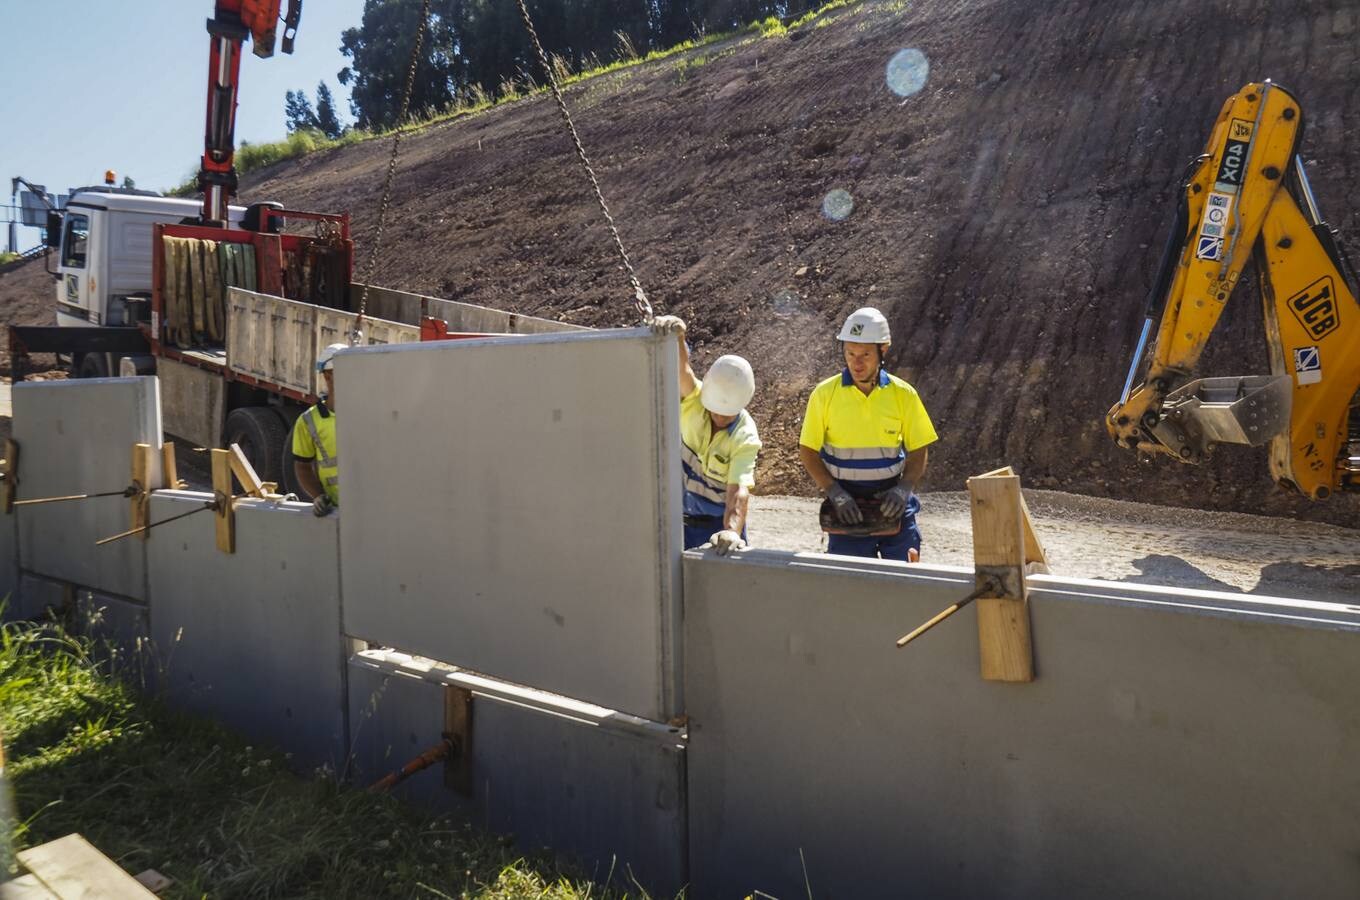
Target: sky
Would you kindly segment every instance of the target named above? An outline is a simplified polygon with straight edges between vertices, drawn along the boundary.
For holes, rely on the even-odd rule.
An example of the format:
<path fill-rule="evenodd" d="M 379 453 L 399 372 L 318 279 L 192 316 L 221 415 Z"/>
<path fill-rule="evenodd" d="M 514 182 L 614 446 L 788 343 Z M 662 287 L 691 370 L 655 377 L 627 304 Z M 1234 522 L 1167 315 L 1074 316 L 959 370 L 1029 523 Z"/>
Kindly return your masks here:
<path fill-rule="evenodd" d="M 213 14 L 213 0 L 0 0 L 0 204 L 9 204 L 10 178 L 19 175 L 58 194 L 77 186 L 102 183 L 106 168 L 133 178 L 139 188 L 166 190 L 196 173 L 203 148 L 209 44 L 205 23 Z M 304 89 L 314 103 L 317 83 L 324 78 L 333 92 L 342 122 L 349 123 L 349 92 L 335 77 L 348 60 L 338 51 L 341 31 L 360 24 L 364 0 L 304 0 L 293 56 L 283 54 L 277 43 L 274 57 L 256 58 L 247 42 L 241 61 L 235 144 L 265 142 L 285 138 L 284 101 L 286 90 Z M 35 243 L 41 232 L 25 228 L 30 241 Z"/>

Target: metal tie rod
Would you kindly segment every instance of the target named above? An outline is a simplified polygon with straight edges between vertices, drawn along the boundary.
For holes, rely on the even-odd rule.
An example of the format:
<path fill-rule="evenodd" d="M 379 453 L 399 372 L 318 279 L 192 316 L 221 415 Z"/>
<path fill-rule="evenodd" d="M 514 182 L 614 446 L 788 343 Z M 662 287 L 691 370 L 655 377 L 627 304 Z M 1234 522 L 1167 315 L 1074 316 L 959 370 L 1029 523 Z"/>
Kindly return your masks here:
<path fill-rule="evenodd" d="M 1002 594 L 1002 586 L 999 579 L 992 575 L 983 575 L 981 585 L 971 593 L 959 601 L 946 608 L 912 631 L 897 640 L 896 645 L 899 649 L 925 633 L 975 600 L 988 594 Z"/>
<path fill-rule="evenodd" d="M 133 484 L 123 489 L 115 491 L 48 497 L 14 501 L 13 506 L 35 505 L 60 502 L 76 501 L 115 496 L 129 498 L 139 494 L 142 490 Z"/>
<path fill-rule="evenodd" d="M 107 544 L 151 529 L 186 517 L 194 514 L 209 510 L 214 510 L 218 508 L 218 500 L 205 501 L 203 506 L 177 515 L 114 535 L 95 541 L 96 546 Z"/>

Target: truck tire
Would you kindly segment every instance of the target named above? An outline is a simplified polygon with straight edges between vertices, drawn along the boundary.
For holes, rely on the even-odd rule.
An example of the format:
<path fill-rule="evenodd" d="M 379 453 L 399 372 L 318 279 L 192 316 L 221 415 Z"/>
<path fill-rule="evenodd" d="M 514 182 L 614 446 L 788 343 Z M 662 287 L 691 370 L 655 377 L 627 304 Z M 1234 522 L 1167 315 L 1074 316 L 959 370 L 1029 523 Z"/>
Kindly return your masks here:
<path fill-rule="evenodd" d="M 109 377 L 104 354 L 100 353 L 87 353 L 81 359 L 75 374 L 76 378 L 100 378 Z"/>
<path fill-rule="evenodd" d="M 309 502 L 314 498 L 304 489 L 294 473 L 294 464 L 295 460 L 292 450 L 292 433 L 297 419 L 302 411 L 302 407 L 284 407 L 280 412 L 287 427 L 287 433 L 280 458 L 281 476 L 280 489 L 282 493 L 295 493 L 301 501 Z"/>
<path fill-rule="evenodd" d="M 224 430 L 224 445 L 238 444 L 262 482 L 281 483 L 280 459 L 288 431 L 281 417 L 269 407 L 260 406 L 239 407 L 228 414 Z"/>

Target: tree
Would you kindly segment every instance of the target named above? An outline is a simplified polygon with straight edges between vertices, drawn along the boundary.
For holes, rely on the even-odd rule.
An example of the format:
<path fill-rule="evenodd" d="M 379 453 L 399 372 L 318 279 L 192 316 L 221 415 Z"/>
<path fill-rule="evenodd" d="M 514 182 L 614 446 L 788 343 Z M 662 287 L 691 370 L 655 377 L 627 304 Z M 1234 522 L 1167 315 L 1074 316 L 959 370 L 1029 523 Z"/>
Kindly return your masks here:
<path fill-rule="evenodd" d="M 316 107 L 315 107 L 317 126 L 328 138 L 335 139 L 341 136 L 344 130 L 338 119 L 332 93 L 323 79 L 318 85 L 316 93 Z"/>
<path fill-rule="evenodd" d="M 305 129 L 314 129 L 319 130 L 320 126 L 316 115 L 304 90 L 292 91 L 286 91 L 285 112 L 287 129 L 289 133 Z"/>
<path fill-rule="evenodd" d="M 398 118 L 413 41 L 418 31 L 422 0 L 366 0 L 362 24 L 358 27 L 348 29 L 341 34 L 341 51 L 352 63 L 337 74 L 340 83 L 351 87 L 351 109 L 359 128 L 372 129 L 392 128 Z M 446 108 L 453 100 L 455 87 L 462 83 L 456 24 L 461 0 L 433 0 L 410 100 L 410 115 L 430 114 Z"/>

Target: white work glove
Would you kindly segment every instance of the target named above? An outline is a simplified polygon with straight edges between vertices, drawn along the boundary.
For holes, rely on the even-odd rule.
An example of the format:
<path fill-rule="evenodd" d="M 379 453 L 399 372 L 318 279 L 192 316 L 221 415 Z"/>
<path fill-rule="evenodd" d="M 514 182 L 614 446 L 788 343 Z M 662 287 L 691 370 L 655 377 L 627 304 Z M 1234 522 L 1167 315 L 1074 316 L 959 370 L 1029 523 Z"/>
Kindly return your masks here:
<path fill-rule="evenodd" d="M 673 315 L 663 315 L 655 318 L 652 323 L 652 329 L 656 334 L 665 335 L 684 335 L 687 327 L 683 319 Z"/>
<path fill-rule="evenodd" d="M 720 556 L 726 556 L 734 550 L 746 549 L 746 543 L 736 531 L 725 529 L 714 534 L 710 537 L 709 542 Z"/>
<path fill-rule="evenodd" d="M 835 509 L 837 517 L 842 524 L 849 525 L 860 524 L 863 520 L 863 515 L 856 501 L 850 494 L 839 482 L 833 481 L 826 491 L 826 496 Z"/>
<path fill-rule="evenodd" d="M 881 510 L 884 516 L 889 519 L 901 517 L 906 510 L 910 496 L 911 490 L 907 485 L 899 484 L 880 494 Z"/>
<path fill-rule="evenodd" d="M 312 504 L 313 512 L 316 517 L 323 517 L 329 514 L 335 507 L 327 494 L 323 493 L 314 498 Z"/>

